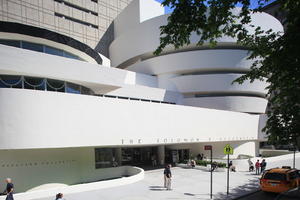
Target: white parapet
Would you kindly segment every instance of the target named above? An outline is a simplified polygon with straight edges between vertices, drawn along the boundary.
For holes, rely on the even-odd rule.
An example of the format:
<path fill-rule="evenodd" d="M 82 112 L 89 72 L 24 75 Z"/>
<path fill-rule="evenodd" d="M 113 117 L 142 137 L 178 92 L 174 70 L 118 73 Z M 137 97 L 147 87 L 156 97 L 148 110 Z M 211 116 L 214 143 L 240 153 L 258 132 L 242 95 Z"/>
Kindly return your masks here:
<path fill-rule="evenodd" d="M 91 183 L 87 183 L 68 186 L 61 186 L 57 185 L 57 187 L 47 189 L 43 189 L 31 191 L 20 193 L 14 195 L 14 199 L 19 200 L 44 200 L 53 199 L 57 193 L 62 193 L 65 195 L 80 193 L 86 193 L 101 189 L 120 186 L 130 184 L 142 180 L 144 177 L 144 170 L 140 168 L 136 167 L 127 166 L 124 166 L 111 169 L 116 173 L 116 176 L 120 175 L 127 176 L 121 178 L 110 180 L 93 182 Z M 7 197 L 1 197 L 0 195 L 0 200 L 3 200 Z"/>

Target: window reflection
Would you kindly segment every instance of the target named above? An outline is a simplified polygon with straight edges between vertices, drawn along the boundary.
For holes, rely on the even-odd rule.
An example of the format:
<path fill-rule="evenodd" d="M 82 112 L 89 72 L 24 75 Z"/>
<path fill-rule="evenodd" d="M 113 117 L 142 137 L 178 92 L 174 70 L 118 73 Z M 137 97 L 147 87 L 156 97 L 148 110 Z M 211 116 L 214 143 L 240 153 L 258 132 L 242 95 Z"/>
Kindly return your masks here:
<path fill-rule="evenodd" d="M 115 154 L 114 149 L 110 148 L 95 148 L 95 168 L 97 169 L 102 168 L 106 168 L 116 166 L 114 165 L 115 159 Z"/>
<path fill-rule="evenodd" d="M 39 52 L 43 52 L 43 45 L 38 44 L 34 43 L 26 42 L 22 41 L 22 48 L 25 49 L 31 50 Z"/>
<path fill-rule="evenodd" d="M 75 84 L 69 83 L 66 84 L 67 88 L 66 86 L 66 91 L 67 93 L 71 93 L 80 94 L 81 93 L 80 88 L 80 86 Z"/>
<path fill-rule="evenodd" d="M 65 82 L 56 80 L 48 79 L 47 82 L 47 91 L 54 91 L 61 92 L 65 92 Z"/>
<path fill-rule="evenodd" d="M 12 40 L 0 40 L 0 44 L 7 45 L 8 46 L 19 47 L 20 49 L 20 41 Z"/>
<path fill-rule="evenodd" d="M 70 53 L 63 50 L 48 46 L 40 44 L 30 42 L 14 40 L 5 40 L 1 39 L 0 42 L 0 44 L 21 48 L 34 51 L 41 52 L 53 55 L 60 56 L 64 57 L 78 60 L 82 60 L 82 59 L 75 55 Z"/>
<path fill-rule="evenodd" d="M 0 77 L 0 87 L 7 88 L 22 88 L 22 77 L 18 76 L 14 76 L 4 75 Z"/>
<path fill-rule="evenodd" d="M 45 46 L 45 53 L 59 56 L 63 56 L 63 51 L 59 49 L 47 46 Z"/>
<path fill-rule="evenodd" d="M 30 89 L 41 90 L 45 90 L 46 88 L 45 80 L 41 78 L 25 77 L 24 78 L 24 89 Z"/>
<path fill-rule="evenodd" d="M 21 76 L 5 75 L 0 75 L 0 88 L 20 88 L 25 89 L 42 90 L 60 92 L 72 93 L 77 94 L 93 94 L 92 90 L 88 88 L 72 83 L 67 82 L 59 80 L 50 79 L 34 77 Z"/>

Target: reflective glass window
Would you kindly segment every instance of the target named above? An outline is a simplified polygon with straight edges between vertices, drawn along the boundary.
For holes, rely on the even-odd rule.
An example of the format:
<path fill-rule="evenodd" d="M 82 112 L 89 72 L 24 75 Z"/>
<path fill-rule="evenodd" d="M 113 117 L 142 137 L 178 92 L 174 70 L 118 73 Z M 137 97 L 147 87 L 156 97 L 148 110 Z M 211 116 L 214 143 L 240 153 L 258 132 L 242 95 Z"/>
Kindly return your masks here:
<path fill-rule="evenodd" d="M 114 159 L 113 158 L 113 149 L 107 148 L 96 148 L 95 151 L 95 169 L 102 168 L 112 167 Z"/>
<path fill-rule="evenodd" d="M 25 49 L 31 50 L 39 52 L 43 52 L 43 45 L 38 44 L 29 42 L 22 41 L 22 48 Z"/>
<path fill-rule="evenodd" d="M 90 95 L 94 93 L 88 88 L 81 86 L 81 94 L 85 94 Z"/>
<path fill-rule="evenodd" d="M 45 84 L 45 80 L 42 78 L 29 77 L 25 77 L 24 80 L 24 88 L 27 89 L 41 90 L 45 90 L 46 85 Z"/>
<path fill-rule="evenodd" d="M 61 92 L 65 92 L 65 86 L 64 81 L 60 81 L 56 80 L 47 79 L 47 91 L 54 91 Z"/>
<path fill-rule="evenodd" d="M 79 60 L 79 57 L 70 53 L 64 51 L 64 57 L 75 59 Z"/>
<path fill-rule="evenodd" d="M 20 41 L 12 40 L 0 40 L 0 44 L 7 45 L 8 46 L 19 47 L 20 49 Z"/>
<path fill-rule="evenodd" d="M 80 86 L 75 84 L 69 83 L 65 84 L 67 85 L 66 91 L 67 93 L 71 93 L 80 94 Z"/>
<path fill-rule="evenodd" d="M 47 46 L 45 46 L 45 53 L 46 53 L 59 56 L 63 56 L 63 51 L 59 49 Z"/>
<path fill-rule="evenodd" d="M 6 75 L 2 75 L 0 76 L 0 80 L 1 84 L 0 87 L 7 88 L 22 88 L 22 80 L 21 76 L 14 76 Z"/>
<path fill-rule="evenodd" d="M 276 180 L 281 181 L 285 181 L 287 177 L 286 178 L 286 174 L 278 173 L 266 173 L 263 178 L 263 179 Z"/>

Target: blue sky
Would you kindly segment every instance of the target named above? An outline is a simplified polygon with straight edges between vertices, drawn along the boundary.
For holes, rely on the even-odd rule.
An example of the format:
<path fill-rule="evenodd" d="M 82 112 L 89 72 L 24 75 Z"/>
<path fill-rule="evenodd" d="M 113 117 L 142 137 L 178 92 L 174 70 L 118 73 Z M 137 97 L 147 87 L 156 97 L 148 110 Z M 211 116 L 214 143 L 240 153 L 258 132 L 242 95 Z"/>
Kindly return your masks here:
<path fill-rule="evenodd" d="M 258 0 L 251 0 L 251 8 L 256 8 L 258 5 Z M 168 7 L 165 7 L 165 13 L 169 13 L 172 12 L 172 9 Z M 276 0 L 270 0 L 267 4 L 274 2 Z M 161 2 L 164 0 L 157 0 L 155 1 Z"/>

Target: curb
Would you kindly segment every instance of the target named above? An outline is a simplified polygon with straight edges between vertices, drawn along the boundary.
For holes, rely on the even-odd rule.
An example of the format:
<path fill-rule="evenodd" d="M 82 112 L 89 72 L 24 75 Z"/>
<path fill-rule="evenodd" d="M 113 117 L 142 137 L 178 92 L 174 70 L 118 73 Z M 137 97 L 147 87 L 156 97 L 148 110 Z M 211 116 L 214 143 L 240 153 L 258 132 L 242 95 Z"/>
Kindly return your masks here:
<path fill-rule="evenodd" d="M 234 200 L 238 200 L 242 198 L 247 197 L 253 194 L 257 193 L 261 191 L 260 189 L 255 190 L 257 191 L 250 192 L 241 196 L 231 199 Z"/>

